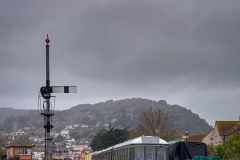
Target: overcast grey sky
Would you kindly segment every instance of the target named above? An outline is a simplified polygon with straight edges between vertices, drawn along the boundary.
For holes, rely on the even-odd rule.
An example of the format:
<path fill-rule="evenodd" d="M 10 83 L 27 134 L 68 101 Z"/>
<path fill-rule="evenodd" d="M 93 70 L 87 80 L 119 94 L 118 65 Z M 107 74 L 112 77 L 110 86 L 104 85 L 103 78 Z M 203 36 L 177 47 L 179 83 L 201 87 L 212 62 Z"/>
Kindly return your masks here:
<path fill-rule="evenodd" d="M 111 99 L 116 100 L 128 98 L 144 98 L 154 100 L 165 100 L 170 104 L 177 104 L 191 110 L 212 125 L 217 120 L 237 120 L 240 115 L 240 71 L 240 0 L 230 1 L 223 0 L 213 1 L 201 0 L 197 1 L 145 0 L 124 0 L 118 1 L 102 0 L 88 1 L 76 0 L 68 1 L 58 0 L 46 1 L 48 0 L 35 1 L 13 0 L 0 2 L 0 71 L 1 75 L 0 88 L 0 107 L 8 107 L 26 109 L 37 109 L 38 103 L 38 94 L 40 87 L 45 85 L 46 76 L 45 69 L 45 44 L 46 35 L 49 34 L 50 41 L 50 73 L 51 85 L 78 85 L 78 94 L 56 94 L 56 109 L 63 110 L 81 104 L 88 103 L 93 104 Z"/>

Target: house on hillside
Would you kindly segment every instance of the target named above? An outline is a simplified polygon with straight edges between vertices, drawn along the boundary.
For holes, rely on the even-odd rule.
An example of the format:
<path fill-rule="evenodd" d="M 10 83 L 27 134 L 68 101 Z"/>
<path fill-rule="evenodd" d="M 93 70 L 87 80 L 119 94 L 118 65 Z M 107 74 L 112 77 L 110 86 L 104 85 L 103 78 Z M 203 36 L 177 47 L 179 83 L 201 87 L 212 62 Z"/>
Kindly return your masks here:
<path fill-rule="evenodd" d="M 30 130 L 30 127 L 24 127 L 24 130 Z"/>
<path fill-rule="evenodd" d="M 86 124 L 81 125 L 82 128 L 86 128 L 90 127 Z"/>
<path fill-rule="evenodd" d="M 63 129 L 65 130 L 62 130 L 60 134 L 63 136 L 68 136 L 69 134 L 69 130 Z"/>
<path fill-rule="evenodd" d="M 66 130 L 75 129 L 71 126 L 73 125 L 68 125 L 65 127 Z"/>
<path fill-rule="evenodd" d="M 68 138 L 67 141 L 68 142 L 71 144 L 74 143 L 76 143 L 76 140 L 73 138 Z"/>
<path fill-rule="evenodd" d="M 73 127 L 75 128 L 80 126 L 78 124 L 74 124 Z"/>
<path fill-rule="evenodd" d="M 114 118 L 109 122 L 114 123 L 118 120 L 115 118 Z"/>
<path fill-rule="evenodd" d="M 87 144 L 83 144 L 81 145 L 73 145 L 72 148 L 73 151 L 83 151 L 83 150 L 88 148 L 88 145 Z"/>
<path fill-rule="evenodd" d="M 101 122 L 98 122 L 96 125 L 96 127 L 100 126 Z"/>
<path fill-rule="evenodd" d="M 32 160 L 32 149 L 33 145 L 23 140 L 18 140 L 14 142 L 13 143 L 6 147 L 5 147 L 7 151 L 7 159 L 11 158 L 9 157 L 20 156 L 20 160 Z"/>
<path fill-rule="evenodd" d="M 42 160 L 44 158 L 41 158 L 41 156 L 42 152 L 33 152 L 32 155 L 33 160 Z"/>
<path fill-rule="evenodd" d="M 222 144 L 226 141 L 227 141 L 228 138 L 230 134 L 229 131 L 235 126 L 240 122 L 238 121 L 216 121 L 215 124 L 215 126 L 213 130 L 213 144 L 215 145 Z"/>

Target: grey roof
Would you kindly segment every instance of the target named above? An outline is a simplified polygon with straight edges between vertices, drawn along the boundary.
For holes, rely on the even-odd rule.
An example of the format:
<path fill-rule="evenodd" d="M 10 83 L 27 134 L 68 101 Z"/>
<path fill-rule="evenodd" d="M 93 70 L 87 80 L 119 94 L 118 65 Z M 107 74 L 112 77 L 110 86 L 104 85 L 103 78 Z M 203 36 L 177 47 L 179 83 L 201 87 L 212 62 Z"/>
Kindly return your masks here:
<path fill-rule="evenodd" d="M 95 152 L 94 155 L 97 154 L 113 149 L 119 148 L 124 146 L 136 144 L 169 144 L 166 141 L 158 137 L 150 136 L 141 136 L 139 137 L 138 137 L 134 139 L 129 140 L 122 143 L 120 143 L 118 144 L 105 149 Z"/>

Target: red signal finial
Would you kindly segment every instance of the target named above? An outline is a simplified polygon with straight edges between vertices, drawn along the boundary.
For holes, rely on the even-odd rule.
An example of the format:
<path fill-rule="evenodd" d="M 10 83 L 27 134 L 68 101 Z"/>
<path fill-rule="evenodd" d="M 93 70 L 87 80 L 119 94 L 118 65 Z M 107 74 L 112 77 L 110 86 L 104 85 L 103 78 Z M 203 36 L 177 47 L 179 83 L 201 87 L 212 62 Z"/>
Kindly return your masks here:
<path fill-rule="evenodd" d="M 50 38 L 49 40 L 48 35 L 47 33 L 47 39 L 44 41 L 48 44 L 50 42 Z"/>

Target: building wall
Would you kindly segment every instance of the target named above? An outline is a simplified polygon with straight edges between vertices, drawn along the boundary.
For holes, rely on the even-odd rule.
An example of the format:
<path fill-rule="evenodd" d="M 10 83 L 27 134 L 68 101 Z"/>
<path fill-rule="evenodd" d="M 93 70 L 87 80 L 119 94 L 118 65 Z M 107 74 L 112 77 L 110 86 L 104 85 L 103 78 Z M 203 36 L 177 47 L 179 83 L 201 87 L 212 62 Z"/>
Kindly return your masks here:
<path fill-rule="evenodd" d="M 95 152 L 90 152 L 92 153 L 85 154 L 85 160 L 92 160 L 92 154 Z"/>
<path fill-rule="evenodd" d="M 13 148 L 11 147 L 12 148 L 7 148 L 7 159 L 13 156 Z"/>
<path fill-rule="evenodd" d="M 30 155 L 21 155 L 20 158 L 20 160 L 32 160 L 32 156 Z"/>
<path fill-rule="evenodd" d="M 216 125 L 215 123 L 214 131 L 213 135 L 214 145 L 217 145 L 219 143 L 218 136 L 218 130 Z"/>
<path fill-rule="evenodd" d="M 222 144 L 222 138 L 219 134 L 218 129 L 216 125 L 217 124 L 215 124 L 213 136 L 214 143 L 213 144 L 215 145 Z"/>
<path fill-rule="evenodd" d="M 76 156 L 80 159 L 78 160 L 85 160 L 85 153 L 82 153 L 78 152 L 78 156 Z"/>
<path fill-rule="evenodd" d="M 15 147 L 13 149 L 13 154 L 14 156 L 18 155 L 18 149 L 19 148 Z"/>
<path fill-rule="evenodd" d="M 20 156 L 20 160 L 32 160 L 32 154 L 28 154 L 30 155 L 18 155 Z M 31 149 L 31 147 L 13 147 L 13 156 L 17 156 L 18 154 L 18 149 L 20 148 L 24 148 Z"/>
<path fill-rule="evenodd" d="M 214 129 L 213 129 L 203 138 L 202 142 L 206 144 L 207 145 L 215 143 L 214 142 L 214 136 L 213 138 Z"/>

